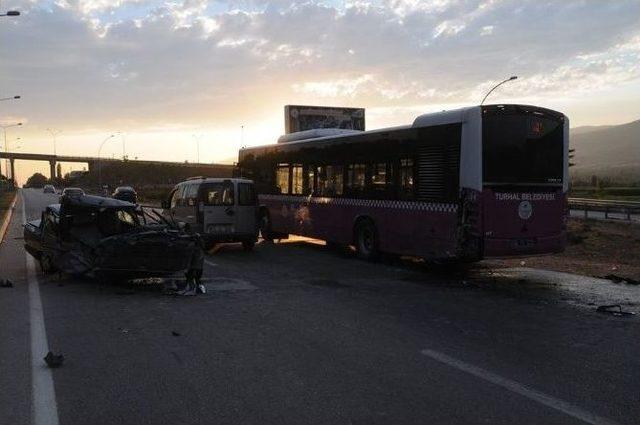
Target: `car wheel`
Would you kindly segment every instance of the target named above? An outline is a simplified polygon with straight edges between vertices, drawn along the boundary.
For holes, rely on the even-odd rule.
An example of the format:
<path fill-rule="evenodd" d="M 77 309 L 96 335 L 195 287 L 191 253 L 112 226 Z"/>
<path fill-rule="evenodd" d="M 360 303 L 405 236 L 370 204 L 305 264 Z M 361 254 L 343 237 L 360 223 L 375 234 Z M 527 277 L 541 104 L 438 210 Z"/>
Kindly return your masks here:
<path fill-rule="evenodd" d="M 270 219 L 268 213 L 264 213 L 266 214 L 263 214 L 260 220 L 260 227 L 259 225 L 260 234 L 263 239 L 264 240 L 269 242 L 273 241 L 273 235 L 271 229 L 271 224 Z"/>
<path fill-rule="evenodd" d="M 40 265 L 41 269 L 44 274 L 48 274 L 54 272 L 55 270 L 52 259 L 49 254 L 43 253 L 42 253 L 40 257 Z"/>
<path fill-rule="evenodd" d="M 355 245 L 358 258 L 371 261 L 376 259 L 379 253 L 378 250 L 378 242 L 376 229 L 373 223 L 368 220 L 363 220 L 356 225 L 355 232 Z"/>
<path fill-rule="evenodd" d="M 244 250 L 247 251 L 252 251 L 254 247 L 255 243 L 255 241 L 251 240 L 246 240 L 241 242 Z"/>

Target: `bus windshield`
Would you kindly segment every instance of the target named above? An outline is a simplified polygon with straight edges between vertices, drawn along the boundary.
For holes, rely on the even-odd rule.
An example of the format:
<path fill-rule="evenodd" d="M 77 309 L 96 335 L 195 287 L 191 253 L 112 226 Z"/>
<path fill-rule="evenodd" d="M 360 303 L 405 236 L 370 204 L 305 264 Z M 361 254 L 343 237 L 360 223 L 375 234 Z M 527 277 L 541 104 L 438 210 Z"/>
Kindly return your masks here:
<path fill-rule="evenodd" d="M 486 115 L 483 119 L 483 179 L 485 184 L 561 184 L 563 173 L 563 124 L 560 120 L 536 114 L 515 114 L 502 113 Z"/>

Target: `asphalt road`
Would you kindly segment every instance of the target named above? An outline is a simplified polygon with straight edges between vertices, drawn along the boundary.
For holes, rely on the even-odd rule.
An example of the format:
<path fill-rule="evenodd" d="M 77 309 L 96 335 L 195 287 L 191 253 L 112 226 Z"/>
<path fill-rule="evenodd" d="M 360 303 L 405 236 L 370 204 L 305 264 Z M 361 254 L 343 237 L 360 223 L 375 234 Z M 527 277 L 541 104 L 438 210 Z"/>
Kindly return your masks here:
<path fill-rule="evenodd" d="M 100 286 L 91 281 L 43 275 L 26 256 L 21 242 L 22 204 L 20 199 L 5 242 L 0 248 L 0 278 L 12 279 L 14 288 L 0 288 L 0 424 L 478 424 L 555 424 L 606 423 L 637 424 L 640 417 L 640 320 L 636 317 L 617 317 L 595 312 L 595 304 L 621 301 L 626 309 L 637 309 L 638 287 L 588 289 L 605 283 L 565 284 L 561 274 L 538 279 L 534 275 L 477 268 L 464 272 L 445 273 L 414 262 L 366 263 L 318 244 L 297 240 L 275 244 L 258 244 L 250 254 L 230 244 L 208 256 L 205 274 L 209 294 L 196 297 L 170 297 L 152 285 Z M 56 198 L 33 190 L 24 190 L 26 220 L 38 217 L 43 207 Z M 47 348 L 66 356 L 64 366 L 48 370 L 42 361 Z"/>

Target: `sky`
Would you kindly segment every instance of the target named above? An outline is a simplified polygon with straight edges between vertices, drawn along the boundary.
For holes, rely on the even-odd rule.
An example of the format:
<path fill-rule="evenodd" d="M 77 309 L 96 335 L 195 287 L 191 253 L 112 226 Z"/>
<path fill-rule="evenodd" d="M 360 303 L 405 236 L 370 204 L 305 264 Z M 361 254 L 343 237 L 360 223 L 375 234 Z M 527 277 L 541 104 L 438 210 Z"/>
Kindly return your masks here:
<path fill-rule="evenodd" d="M 514 74 L 519 78 L 502 86 L 489 97 L 488 103 L 529 103 L 558 110 L 569 116 L 572 126 L 619 124 L 640 119 L 640 1 L 610 0 L 503 1 L 493 0 L 391 0 L 357 1 L 333 0 L 300 2 L 251 0 L 229 1 L 180 0 L 168 1 L 124 0 L 0 0 L 0 11 L 20 10 L 20 17 L 0 17 L 0 97 L 23 96 L 20 100 L 0 102 L 0 122 L 6 126 L 21 121 L 23 126 L 6 128 L 9 150 L 50 153 L 55 149 L 50 129 L 56 133 L 56 153 L 97 156 L 102 142 L 109 136 L 100 153 L 109 156 L 175 161 L 231 162 L 241 146 L 271 143 L 284 131 L 284 104 L 301 104 L 365 107 L 368 129 L 408 124 L 419 114 L 478 104 L 492 85 Z M 18 180 L 23 181 L 35 170 L 48 171 L 48 164 L 19 163 Z M 63 173 L 73 168 L 63 164 Z"/>

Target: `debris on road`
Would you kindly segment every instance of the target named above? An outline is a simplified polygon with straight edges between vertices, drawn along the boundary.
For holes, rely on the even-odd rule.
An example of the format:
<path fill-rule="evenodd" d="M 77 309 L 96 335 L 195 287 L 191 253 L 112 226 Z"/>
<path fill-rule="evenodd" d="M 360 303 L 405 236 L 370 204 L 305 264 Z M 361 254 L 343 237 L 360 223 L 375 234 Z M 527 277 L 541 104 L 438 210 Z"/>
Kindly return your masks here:
<path fill-rule="evenodd" d="M 626 311 L 623 311 L 621 305 L 617 304 L 619 305 L 602 305 L 597 307 L 596 311 L 602 313 L 610 314 L 616 316 L 628 316 L 635 315 L 635 313 Z"/>
<path fill-rule="evenodd" d="M 44 273 L 59 271 L 71 274 L 95 277 L 102 281 L 114 280 L 118 281 L 152 277 L 165 277 L 182 271 L 196 280 L 202 269 L 204 258 L 202 240 L 198 234 L 189 233 L 170 222 L 134 204 L 109 198 L 88 195 L 81 197 L 61 197 L 61 203 L 49 205 L 42 214 L 42 219 L 28 222 L 24 226 L 25 249 L 39 261 Z"/>
<path fill-rule="evenodd" d="M 636 280 L 631 278 L 623 277 L 618 275 L 612 274 L 608 274 L 601 277 L 602 279 L 606 279 L 611 281 L 614 283 L 624 283 L 634 285 L 640 285 L 640 280 Z"/>
<path fill-rule="evenodd" d="M 176 331 L 172 331 L 172 335 L 176 337 L 181 336 L 181 333 L 180 333 Z"/>
<path fill-rule="evenodd" d="M 49 368 L 56 368 L 60 367 L 63 363 L 64 361 L 64 357 L 62 354 L 58 355 L 53 354 L 50 350 L 44 358 L 44 360 Z"/>
<path fill-rule="evenodd" d="M 11 288 L 13 287 L 13 283 L 10 280 L 6 279 L 0 279 L 0 287 L 7 288 Z"/>

